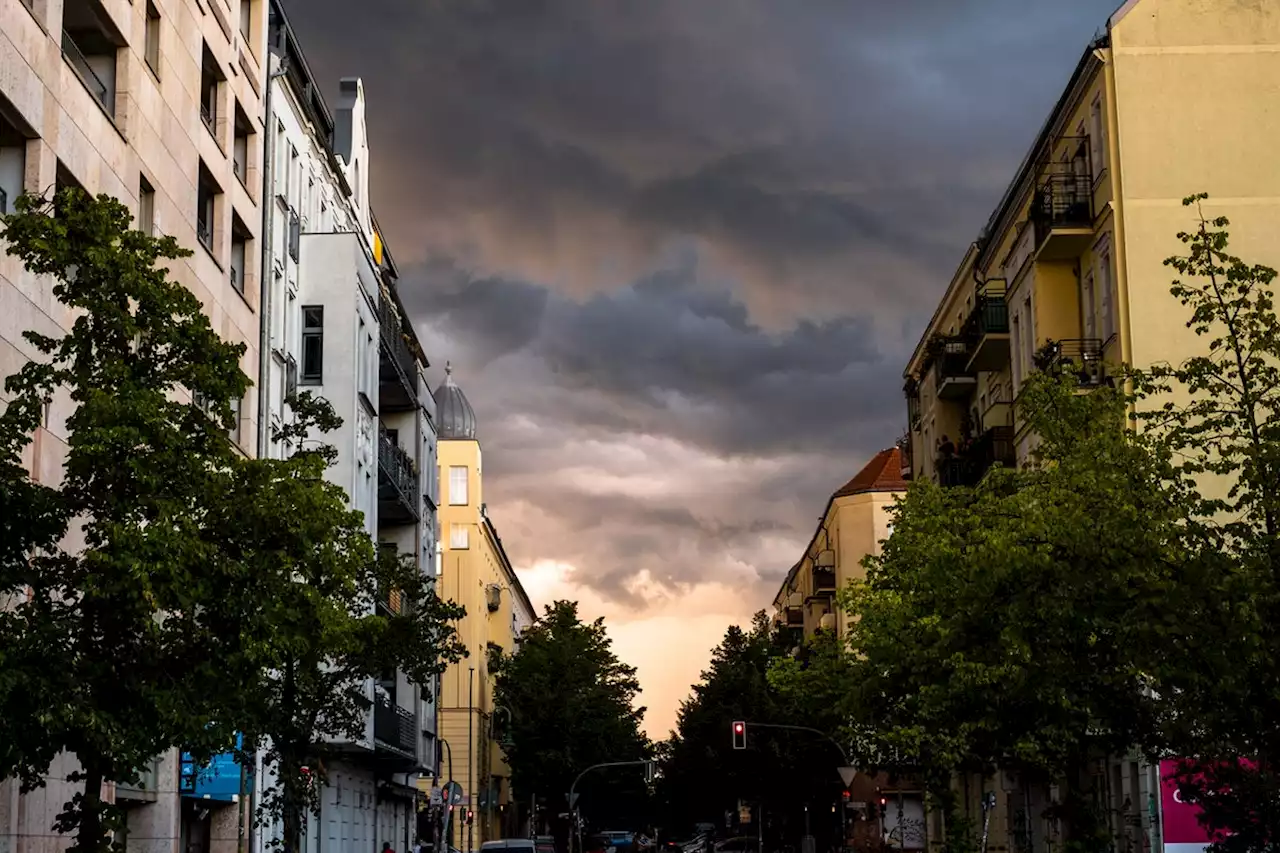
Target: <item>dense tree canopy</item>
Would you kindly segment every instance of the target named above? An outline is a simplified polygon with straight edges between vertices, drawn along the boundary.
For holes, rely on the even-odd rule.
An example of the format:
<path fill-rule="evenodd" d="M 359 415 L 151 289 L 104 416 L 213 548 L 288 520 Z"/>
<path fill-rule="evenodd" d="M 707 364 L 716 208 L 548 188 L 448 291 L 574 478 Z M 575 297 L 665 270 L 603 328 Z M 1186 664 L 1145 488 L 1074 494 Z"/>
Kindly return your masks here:
<path fill-rule="evenodd" d="M 243 345 L 226 343 L 213 331 L 197 297 L 169 279 L 162 264 L 189 254 L 168 237 L 158 239 L 130 229 L 130 213 L 120 202 L 69 188 L 50 201 L 24 195 L 2 225 L 7 248 L 33 274 L 51 277 L 55 299 L 75 317 L 70 331 L 59 337 L 26 332 L 25 338 L 41 355 L 6 380 L 8 404 L 0 418 L 0 525 L 0 592 L 12 606 L 0 611 L 0 777 L 19 776 L 27 786 L 38 785 L 55 755 L 70 750 L 82 764 L 72 780 L 84 786 L 59 819 L 59 829 L 77 833 L 76 851 L 91 853 L 108 845 L 121 813 L 99 797 L 103 781 L 136 781 L 142 768 L 158 754 L 179 743 L 206 754 L 228 741 L 235 725 L 216 706 L 256 664 L 218 604 L 241 580 L 240 568 L 217 558 L 208 511 L 212 497 L 235 487 L 238 456 L 226 437 L 248 382 L 239 366 Z M 21 461 L 54 396 L 72 401 L 63 480 L 55 485 L 30 481 Z"/>
<path fill-rule="evenodd" d="M 566 796 L 577 775 L 593 765 L 606 762 L 650 759 L 653 748 L 639 727 L 645 710 L 634 703 L 639 690 L 634 668 L 621 662 L 614 652 L 602 619 L 583 623 L 574 602 L 558 601 L 546 607 L 541 618 L 522 635 L 516 652 L 498 661 L 494 704 L 511 712 L 508 727 L 502 734 L 514 786 L 522 800 L 534 796 L 545 800 L 550 815 L 566 807 Z M 646 793 L 642 766 L 599 772 L 581 782 L 579 807 L 588 821 L 645 818 Z"/>

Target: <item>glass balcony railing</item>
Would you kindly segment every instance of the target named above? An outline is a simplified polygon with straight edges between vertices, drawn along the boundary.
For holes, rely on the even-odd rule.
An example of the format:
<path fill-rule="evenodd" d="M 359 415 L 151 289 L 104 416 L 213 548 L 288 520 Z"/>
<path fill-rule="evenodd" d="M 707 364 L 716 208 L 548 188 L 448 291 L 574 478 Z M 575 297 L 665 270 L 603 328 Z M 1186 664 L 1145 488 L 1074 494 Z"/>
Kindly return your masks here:
<path fill-rule="evenodd" d="M 114 104 L 109 87 L 94 70 L 89 60 L 77 44 L 71 34 L 64 30 L 62 34 L 62 49 L 64 56 L 77 73 L 90 92 L 99 102 L 109 115 L 114 116 Z"/>

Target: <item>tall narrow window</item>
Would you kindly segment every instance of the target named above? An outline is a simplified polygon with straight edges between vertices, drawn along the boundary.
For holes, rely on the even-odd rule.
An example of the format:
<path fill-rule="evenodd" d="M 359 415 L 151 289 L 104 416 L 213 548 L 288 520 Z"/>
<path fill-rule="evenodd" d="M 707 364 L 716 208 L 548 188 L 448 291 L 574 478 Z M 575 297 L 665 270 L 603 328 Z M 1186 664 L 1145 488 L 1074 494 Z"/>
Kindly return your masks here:
<path fill-rule="evenodd" d="M 154 235 L 155 230 L 154 219 L 155 197 L 155 190 L 144 176 L 140 176 L 139 187 L 139 204 L 136 228 L 148 235 Z"/>
<path fill-rule="evenodd" d="M 451 525 L 450 534 L 450 548 L 455 549 L 469 549 L 469 529 L 467 525 L 455 523 Z"/>
<path fill-rule="evenodd" d="M 1092 271 L 1087 271 L 1084 276 L 1082 283 L 1081 302 L 1084 335 L 1085 339 L 1097 339 L 1097 315 L 1094 278 Z"/>
<path fill-rule="evenodd" d="M 13 202 L 23 192 L 25 180 L 27 139 L 25 135 L 0 112 L 0 213 L 8 213 L 12 211 Z"/>
<path fill-rule="evenodd" d="M 1015 395 L 1021 386 L 1023 369 L 1022 360 L 1022 327 L 1020 314 L 1015 313 L 1010 324 L 1012 356 L 1012 381 Z"/>
<path fill-rule="evenodd" d="M 1111 255 L 1109 243 L 1103 243 L 1096 250 L 1097 267 L 1096 280 L 1100 304 L 1100 310 L 1102 326 L 1102 337 L 1104 342 L 1119 330 L 1116 315 L 1114 286 L 1111 268 Z"/>
<path fill-rule="evenodd" d="M 1090 116 L 1090 133 L 1092 165 L 1095 179 L 1106 167 L 1106 150 L 1105 127 L 1103 112 L 1102 94 L 1098 94 L 1092 102 Z"/>
<path fill-rule="evenodd" d="M 222 85 L 225 77 L 219 64 L 205 43 L 203 50 L 200 96 L 200 105 L 201 117 L 208 130 L 221 145 L 218 132 L 219 105 Z"/>
<path fill-rule="evenodd" d="M 240 5 L 239 26 L 239 30 L 243 38 L 247 41 L 251 41 L 252 37 L 253 4 L 253 0 L 241 0 Z"/>
<path fill-rule="evenodd" d="M 160 53 L 161 19 L 158 11 L 152 2 L 147 2 L 146 17 L 144 51 L 145 62 L 157 79 L 160 75 Z"/>
<path fill-rule="evenodd" d="M 233 161 L 233 170 L 238 180 L 250 191 L 250 195 L 254 196 L 248 180 L 249 155 L 251 148 L 250 139 L 254 132 L 252 124 L 247 114 L 237 100 L 235 107 L 234 136 L 232 153 Z"/>
<path fill-rule="evenodd" d="M 199 168 L 197 195 L 197 219 L 196 228 L 198 240 L 211 252 L 215 253 L 217 201 L 222 192 L 205 164 L 201 162 Z"/>
<path fill-rule="evenodd" d="M 232 222 L 231 247 L 231 255 L 229 265 L 229 277 L 234 288 L 241 294 L 245 293 L 246 283 L 245 278 L 247 269 L 246 265 L 249 254 L 248 247 L 250 240 L 250 231 L 240 218 L 233 211 Z"/>
<path fill-rule="evenodd" d="M 63 5 L 62 37 L 61 42 L 63 56 L 76 72 L 82 82 L 108 115 L 114 119 L 117 84 L 118 50 L 127 44 L 122 34 L 112 25 L 110 16 L 102 15 L 96 0 L 67 0 Z"/>
<path fill-rule="evenodd" d="M 302 306 L 302 360 L 300 380 L 302 384 L 321 384 L 323 375 L 323 339 L 324 311 L 323 306 Z"/>
<path fill-rule="evenodd" d="M 468 501 L 468 470 L 466 466 L 451 466 L 449 470 L 450 474 L 449 485 L 449 501 L 451 505 L 466 505 Z"/>

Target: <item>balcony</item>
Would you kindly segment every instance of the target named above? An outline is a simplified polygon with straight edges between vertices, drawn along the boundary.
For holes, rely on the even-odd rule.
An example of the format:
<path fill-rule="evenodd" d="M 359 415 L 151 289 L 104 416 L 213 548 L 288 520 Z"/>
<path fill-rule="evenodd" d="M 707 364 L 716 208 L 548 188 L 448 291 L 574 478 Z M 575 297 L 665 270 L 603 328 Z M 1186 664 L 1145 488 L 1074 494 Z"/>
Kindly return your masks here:
<path fill-rule="evenodd" d="M 1068 339 L 1047 342 L 1035 356 L 1036 365 L 1040 370 L 1066 373 L 1074 376 L 1078 385 L 1083 388 L 1098 387 L 1107 381 L 1105 365 L 1103 358 L 1103 340 L 1090 338 L 1091 339 Z"/>
<path fill-rule="evenodd" d="M 1011 468 L 1016 466 L 1016 455 L 1013 427 L 1007 425 L 991 426 L 966 446 L 962 446 L 956 455 L 937 458 L 935 467 L 938 484 L 945 487 L 975 487 L 995 464 Z"/>
<path fill-rule="evenodd" d="M 414 462 L 390 435 L 385 428 L 379 427 L 378 453 L 379 477 L 378 481 L 379 525 L 412 524 L 420 519 L 419 481 Z"/>
<path fill-rule="evenodd" d="M 933 372 L 936 392 L 939 399 L 962 400 L 970 396 L 976 387 L 977 381 L 976 375 L 969 367 L 970 354 L 967 342 L 962 338 L 950 338 L 938 336 L 932 343 L 936 350 L 932 357 L 931 368 Z"/>
<path fill-rule="evenodd" d="M 837 589 L 835 567 L 831 566 L 820 567 L 816 566 L 812 570 L 812 589 L 814 595 L 821 596 L 835 593 Z"/>
<path fill-rule="evenodd" d="M 1087 171 L 1076 171 L 1070 163 L 1055 164 L 1054 170 L 1043 175 L 1037 185 L 1030 212 L 1030 219 L 1034 228 L 1037 261 L 1061 261 L 1074 259 L 1087 249 L 1093 238 L 1093 197 L 1091 173 Z"/>
<path fill-rule="evenodd" d="M 385 292 L 379 301 L 379 318 L 381 341 L 379 367 L 380 391 L 380 406 L 383 411 L 391 412 L 410 411 L 418 406 L 417 378 L 418 374 L 417 361 L 411 351 L 402 331 L 402 322 Z"/>
<path fill-rule="evenodd" d="M 388 751 L 408 759 L 416 759 L 417 731 L 415 716 L 411 711 L 402 708 L 393 701 L 380 701 L 374 704 L 374 732 L 375 748 Z"/>
<path fill-rule="evenodd" d="M 966 368 L 972 372 L 1002 370 L 1010 361 L 1010 332 L 1008 306 L 1006 301 L 1004 280 L 986 282 L 978 292 L 975 306 L 965 324 L 963 334 L 969 344 L 969 358 Z"/>
<path fill-rule="evenodd" d="M 913 472 L 913 445 L 910 432 L 908 432 L 897 440 L 896 446 L 899 452 L 900 462 L 900 476 L 905 480 L 910 480 Z"/>

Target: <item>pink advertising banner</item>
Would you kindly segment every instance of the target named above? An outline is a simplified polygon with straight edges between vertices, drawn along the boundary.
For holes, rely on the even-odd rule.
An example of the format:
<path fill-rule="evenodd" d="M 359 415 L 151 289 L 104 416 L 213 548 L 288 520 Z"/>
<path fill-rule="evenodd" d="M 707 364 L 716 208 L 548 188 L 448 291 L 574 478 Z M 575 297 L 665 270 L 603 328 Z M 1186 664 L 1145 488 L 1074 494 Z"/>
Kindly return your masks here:
<path fill-rule="evenodd" d="M 1184 802 L 1172 777 L 1177 768 L 1177 760 L 1165 760 L 1160 762 L 1162 833 L 1164 844 L 1164 853 L 1198 853 L 1210 844 L 1209 832 L 1199 823 L 1200 808 L 1194 804 Z"/>

